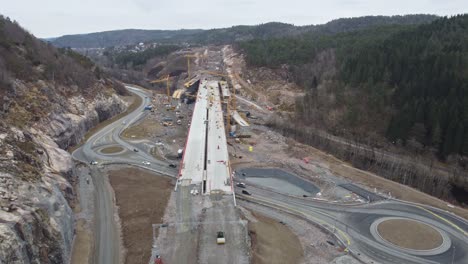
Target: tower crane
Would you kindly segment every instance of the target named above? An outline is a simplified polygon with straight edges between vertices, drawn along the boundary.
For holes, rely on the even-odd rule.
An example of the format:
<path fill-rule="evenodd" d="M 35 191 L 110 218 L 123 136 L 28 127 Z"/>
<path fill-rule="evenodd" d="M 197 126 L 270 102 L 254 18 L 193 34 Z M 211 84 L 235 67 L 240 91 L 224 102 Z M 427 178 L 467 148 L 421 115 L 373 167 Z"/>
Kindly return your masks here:
<path fill-rule="evenodd" d="M 184 56 L 187 58 L 187 65 L 188 79 L 191 79 L 192 75 L 191 77 L 191 74 L 190 59 L 193 58 L 203 58 L 207 56 L 205 55 L 192 54 L 188 54 Z"/>

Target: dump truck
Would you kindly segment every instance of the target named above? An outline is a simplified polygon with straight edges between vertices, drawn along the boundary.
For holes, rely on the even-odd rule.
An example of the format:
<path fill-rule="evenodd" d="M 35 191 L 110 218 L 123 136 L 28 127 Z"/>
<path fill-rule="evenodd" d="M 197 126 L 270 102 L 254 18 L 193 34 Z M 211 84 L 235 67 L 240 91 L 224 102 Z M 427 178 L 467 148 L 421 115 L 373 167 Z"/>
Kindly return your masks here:
<path fill-rule="evenodd" d="M 225 241 L 224 232 L 220 231 L 218 232 L 217 233 L 217 244 L 225 244 Z"/>

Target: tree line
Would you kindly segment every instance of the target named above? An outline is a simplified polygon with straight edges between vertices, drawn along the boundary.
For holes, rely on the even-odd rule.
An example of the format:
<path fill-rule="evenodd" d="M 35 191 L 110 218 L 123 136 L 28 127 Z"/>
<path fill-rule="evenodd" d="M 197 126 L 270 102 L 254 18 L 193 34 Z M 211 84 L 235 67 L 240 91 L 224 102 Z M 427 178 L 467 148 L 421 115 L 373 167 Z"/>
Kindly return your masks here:
<path fill-rule="evenodd" d="M 180 49 L 180 46 L 174 45 L 159 45 L 155 47 L 148 48 L 142 51 L 135 52 L 131 50 L 117 51 L 113 48 L 107 49 L 104 53 L 105 56 L 109 58 L 112 64 L 116 64 L 121 68 L 139 70 L 141 70 L 149 60 L 155 57 L 161 57 L 166 56 L 175 51 Z"/>
<path fill-rule="evenodd" d="M 402 142 L 402 144 L 416 143 L 427 149 L 435 149 L 440 158 L 444 159 L 451 154 L 468 155 L 468 15 L 461 15 L 448 18 L 440 18 L 429 24 L 417 25 L 387 25 L 359 31 L 317 37 L 309 34 L 288 38 L 255 40 L 238 43 L 238 47 L 246 54 L 246 61 L 250 66 L 277 68 L 282 65 L 288 65 L 291 72 L 292 79 L 304 88 L 306 92 L 305 101 L 313 105 L 317 87 L 324 80 L 315 74 L 301 75 L 301 71 L 307 72 L 311 65 L 324 50 L 332 50 L 335 55 L 337 73 L 332 76 L 337 102 L 344 101 L 346 105 L 348 123 L 353 127 L 365 126 L 362 115 L 367 114 L 374 117 L 366 120 L 378 119 L 379 115 L 389 116 L 382 124 L 384 128 L 382 134 L 391 142 Z M 306 116 L 315 109 L 305 107 L 301 116 Z M 345 95 L 355 93 L 360 95 L 351 100 Z"/>

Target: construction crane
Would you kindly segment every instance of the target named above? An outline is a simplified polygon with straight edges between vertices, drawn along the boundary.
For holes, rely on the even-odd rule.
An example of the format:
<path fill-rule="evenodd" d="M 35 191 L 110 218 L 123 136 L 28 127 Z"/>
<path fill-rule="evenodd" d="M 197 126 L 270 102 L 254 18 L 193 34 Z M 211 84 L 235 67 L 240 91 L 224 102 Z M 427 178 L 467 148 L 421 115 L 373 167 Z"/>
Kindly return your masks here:
<path fill-rule="evenodd" d="M 191 74 L 190 59 L 193 58 L 203 58 L 207 56 L 205 55 L 192 54 L 188 54 L 184 56 L 187 58 L 187 65 L 188 79 L 191 79 Z"/>
<path fill-rule="evenodd" d="M 166 82 L 166 89 L 168 100 L 168 102 L 172 102 L 172 100 L 170 94 L 170 76 L 169 74 L 164 77 L 160 79 L 156 80 L 150 81 L 151 84 L 163 82 Z"/>

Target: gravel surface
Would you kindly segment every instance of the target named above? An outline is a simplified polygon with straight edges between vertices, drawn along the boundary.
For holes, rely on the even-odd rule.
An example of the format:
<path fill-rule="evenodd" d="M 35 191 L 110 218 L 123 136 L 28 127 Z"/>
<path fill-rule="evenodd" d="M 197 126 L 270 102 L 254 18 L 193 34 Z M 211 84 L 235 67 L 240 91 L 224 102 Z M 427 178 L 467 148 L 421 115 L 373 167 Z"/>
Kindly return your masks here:
<path fill-rule="evenodd" d="M 238 209 L 235 208 L 231 196 L 216 196 L 212 195 L 203 199 L 208 199 L 212 206 L 206 206 L 201 216 L 199 254 L 198 263 L 216 264 L 219 263 L 245 264 L 249 263 L 249 259 L 248 255 L 249 251 L 248 245 L 249 241 L 247 230 L 247 222 L 241 219 Z M 218 231 L 224 232 L 226 241 L 226 245 L 218 245 L 216 242 L 216 236 Z"/>
<path fill-rule="evenodd" d="M 251 239 L 252 255 L 252 264 L 272 264 L 276 263 L 280 264 L 285 263 L 301 263 L 303 258 L 303 250 L 300 242 L 296 235 L 285 225 L 276 220 L 257 213 L 252 212 L 251 214 L 245 214 L 249 221 L 249 235 Z"/>
<path fill-rule="evenodd" d="M 314 184 L 299 177 L 283 170 L 275 168 L 244 168 L 236 171 L 236 177 L 241 180 L 246 179 L 244 180 L 250 181 L 259 185 L 267 187 L 276 190 L 280 192 L 285 192 L 294 195 L 301 195 L 306 194 L 314 196 L 320 191 Z"/>
<path fill-rule="evenodd" d="M 278 221 L 282 221 L 298 238 L 302 246 L 304 253 L 304 257 L 301 263 L 314 264 L 319 264 L 328 263 L 337 257 L 344 254 L 339 247 L 330 245 L 327 241 L 331 241 L 334 245 L 338 244 L 333 236 L 323 232 L 322 230 L 303 220 L 288 214 L 285 214 L 273 209 L 248 202 L 238 200 L 238 205 L 244 208 L 261 214 Z"/>

